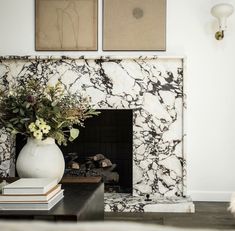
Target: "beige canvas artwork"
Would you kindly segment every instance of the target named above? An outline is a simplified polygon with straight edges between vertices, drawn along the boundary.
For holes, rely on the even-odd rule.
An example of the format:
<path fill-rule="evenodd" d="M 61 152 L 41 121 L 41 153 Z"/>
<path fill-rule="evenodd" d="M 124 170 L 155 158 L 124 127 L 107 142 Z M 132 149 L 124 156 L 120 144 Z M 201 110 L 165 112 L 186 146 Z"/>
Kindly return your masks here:
<path fill-rule="evenodd" d="M 36 50 L 97 50 L 97 1 L 99 0 L 36 0 Z"/>
<path fill-rule="evenodd" d="M 166 44 L 166 0 L 103 0 L 104 11 L 103 20 L 103 50 L 165 50 Z"/>

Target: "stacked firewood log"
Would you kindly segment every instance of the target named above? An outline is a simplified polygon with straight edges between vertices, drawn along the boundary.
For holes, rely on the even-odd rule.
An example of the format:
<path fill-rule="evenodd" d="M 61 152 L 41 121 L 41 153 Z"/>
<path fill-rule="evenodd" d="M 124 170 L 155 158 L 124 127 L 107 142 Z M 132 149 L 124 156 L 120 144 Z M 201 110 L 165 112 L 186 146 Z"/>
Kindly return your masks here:
<path fill-rule="evenodd" d="M 101 176 L 103 179 L 105 183 L 111 183 L 118 182 L 119 180 L 119 174 L 115 171 L 116 167 L 116 164 L 113 164 L 110 159 L 106 158 L 103 154 L 96 154 L 96 155 L 88 157 L 84 163 L 79 163 L 75 161 L 77 160 L 72 159 L 67 165 L 67 173 L 66 175 L 89 176 Z"/>

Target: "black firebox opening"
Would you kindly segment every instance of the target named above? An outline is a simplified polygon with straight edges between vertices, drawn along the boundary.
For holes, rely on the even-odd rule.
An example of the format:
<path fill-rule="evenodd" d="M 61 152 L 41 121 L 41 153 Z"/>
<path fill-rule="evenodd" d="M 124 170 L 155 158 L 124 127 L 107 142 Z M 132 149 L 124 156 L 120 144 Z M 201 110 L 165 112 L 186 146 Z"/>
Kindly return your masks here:
<path fill-rule="evenodd" d="M 86 120 L 85 123 L 85 127 L 80 128 L 80 133 L 78 138 L 72 142 L 68 142 L 68 146 L 60 146 L 66 161 L 66 169 L 65 174 L 72 174 L 73 176 L 82 175 L 85 171 L 87 176 L 96 175 L 102 170 L 101 174 L 104 178 L 106 191 L 115 192 L 132 193 L 132 181 L 133 175 L 132 171 L 133 155 L 133 111 L 125 109 L 108 109 L 106 110 L 102 109 L 100 115 Z M 16 157 L 25 143 L 22 137 L 17 136 L 16 143 Z M 71 162 L 71 157 L 75 165 L 75 169 L 69 169 L 68 162 Z M 100 168 L 104 165 L 108 164 L 108 167 Z M 102 154 L 104 156 L 97 155 L 98 154 Z M 110 161 L 113 166 L 110 166 Z M 104 160 L 99 160 L 100 158 Z"/>

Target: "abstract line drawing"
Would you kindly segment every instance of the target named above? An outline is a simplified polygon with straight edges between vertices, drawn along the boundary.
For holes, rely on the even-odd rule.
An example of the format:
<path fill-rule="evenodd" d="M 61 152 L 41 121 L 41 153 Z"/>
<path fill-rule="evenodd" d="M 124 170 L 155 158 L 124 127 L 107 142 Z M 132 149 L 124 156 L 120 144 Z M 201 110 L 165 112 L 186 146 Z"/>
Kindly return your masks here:
<path fill-rule="evenodd" d="M 98 16 L 97 12 L 98 10 L 98 0 L 36 0 L 36 50 L 97 50 L 97 26 Z"/>
<path fill-rule="evenodd" d="M 57 13 L 57 26 L 59 35 L 60 45 L 62 49 L 63 47 L 63 40 L 65 23 L 64 20 L 65 17 L 69 17 L 68 18 L 72 26 L 73 33 L 71 36 L 75 37 L 74 38 L 76 48 L 78 49 L 78 42 L 79 24 L 79 14 L 76 8 L 76 0 L 73 0 L 68 3 L 68 4 L 64 9 L 58 8 L 56 9 Z"/>

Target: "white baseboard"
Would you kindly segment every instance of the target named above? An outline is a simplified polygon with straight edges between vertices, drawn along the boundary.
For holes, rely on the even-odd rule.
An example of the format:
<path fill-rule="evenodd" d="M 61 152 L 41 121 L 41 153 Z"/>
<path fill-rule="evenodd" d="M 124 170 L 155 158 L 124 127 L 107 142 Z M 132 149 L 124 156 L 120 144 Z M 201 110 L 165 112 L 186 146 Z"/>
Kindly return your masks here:
<path fill-rule="evenodd" d="M 192 200 L 195 201 L 203 201 L 226 202 L 230 202 L 232 196 L 235 192 L 225 191 L 188 191 L 188 195 L 191 196 Z"/>

